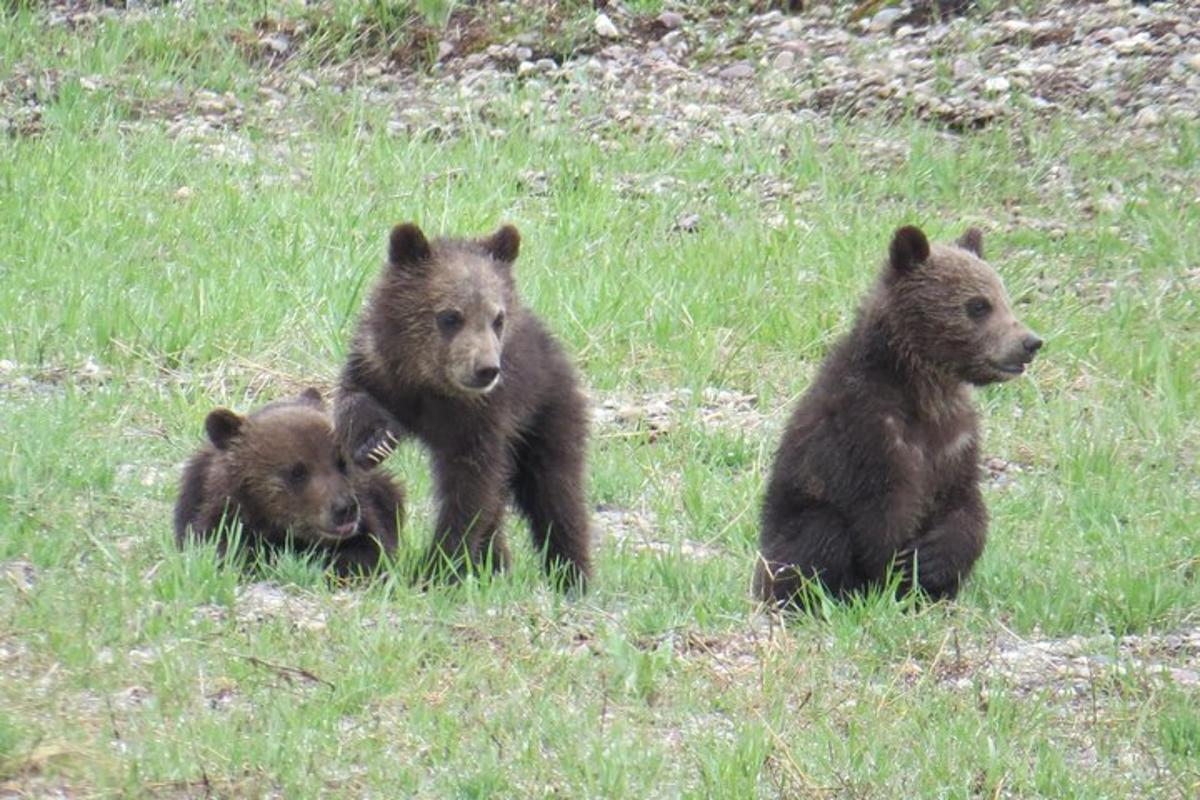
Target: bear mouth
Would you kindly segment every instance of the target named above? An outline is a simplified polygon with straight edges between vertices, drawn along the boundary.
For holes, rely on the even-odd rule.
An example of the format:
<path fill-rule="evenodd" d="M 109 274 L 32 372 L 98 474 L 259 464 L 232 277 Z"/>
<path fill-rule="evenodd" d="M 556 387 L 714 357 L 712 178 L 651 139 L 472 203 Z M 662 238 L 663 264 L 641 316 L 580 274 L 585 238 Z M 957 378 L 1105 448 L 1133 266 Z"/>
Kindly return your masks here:
<path fill-rule="evenodd" d="M 1001 373 L 1014 376 L 1023 374 L 1026 367 L 1026 362 L 1016 362 L 1014 363 L 991 363 L 992 368 Z"/>
<path fill-rule="evenodd" d="M 471 395 L 487 395 L 499 385 L 500 381 L 500 376 L 498 375 L 485 383 L 479 383 L 471 381 L 456 381 L 462 390 Z"/>
<path fill-rule="evenodd" d="M 361 519 L 361 507 L 355 504 L 352 512 L 339 514 L 333 520 L 332 532 L 327 528 L 321 532 L 323 537 L 329 540 L 340 540 L 351 536 L 357 532 Z"/>

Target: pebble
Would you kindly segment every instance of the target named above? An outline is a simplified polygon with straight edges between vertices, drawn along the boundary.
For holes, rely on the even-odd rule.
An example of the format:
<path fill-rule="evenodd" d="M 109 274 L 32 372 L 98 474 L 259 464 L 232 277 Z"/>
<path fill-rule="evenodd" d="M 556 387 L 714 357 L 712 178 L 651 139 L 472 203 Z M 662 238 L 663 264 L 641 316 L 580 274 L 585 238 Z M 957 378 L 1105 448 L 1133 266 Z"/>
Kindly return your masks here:
<path fill-rule="evenodd" d="M 740 61 L 723 68 L 719 73 L 719 77 L 726 79 L 744 79 L 753 77 L 754 73 L 754 67 L 748 62 L 744 61 Z"/>
<path fill-rule="evenodd" d="M 1189 68 L 1198 73 L 1200 73 L 1200 53 L 1195 53 L 1185 59 L 1185 63 Z"/>
<path fill-rule="evenodd" d="M 443 40 L 438 43 L 437 58 L 438 61 L 442 61 L 448 58 L 455 52 L 455 48 L 454 44 L 447 40 Z"/>
<path fill-rule="evenodd" d="M 1137 127 L 1146 128 L 1151 128 L 1160 125 L 1162 121 L 1162 115 L 1155 106 L 1147 106 L 1139 111 L 1134 118 L 1134 123 Z"/>
<path fill-rule="evenodd" d="M 594 24 L 594 29 L 597 35 L 603 38 L 612 39 L 620 38 L 620 33 L 611 19 L 604 13 L 599 13 L 596 18 Z"/>
<path fill-rule="evenodd" d="M 277 33 L 264 37 L 260 40 L 263 45 L 278 55 L 286 54 L 290 48 L 291 43 L 290 38 L 285 34 Z"/>
<path fill-rule="evenodd" d="M 782 50 L 774 58 L 772 64 L 774 68 L 779 71 L 786 71 L 792 68 L 795 62 L 795 53 L 789 50 Z"/>
<path fill-rule="evenodd" d="M 674 30 L 680 28 L 684 23 L 684 18 L 680 13 L 669 11 L 665 11 L 657 17 L 658 23 L 668 30 Z"/>
<path fill-rule="evenodd" d="M 904 10 L 897 8 L 885 8 L 878 12 L 873 16 L 868 24 L 868 31 L 877 33 L 889 31 L 899 20 L 905 14 Z"/>

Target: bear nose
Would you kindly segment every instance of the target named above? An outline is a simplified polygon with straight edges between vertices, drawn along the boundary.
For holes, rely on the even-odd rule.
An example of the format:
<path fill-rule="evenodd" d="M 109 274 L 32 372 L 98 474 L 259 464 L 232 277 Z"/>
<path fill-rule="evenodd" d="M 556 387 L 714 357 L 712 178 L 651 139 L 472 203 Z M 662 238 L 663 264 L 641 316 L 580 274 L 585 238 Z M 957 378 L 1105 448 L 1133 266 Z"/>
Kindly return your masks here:
<path fill-rule="evenodd" d="M 341 522 L 349 521 L 356 517 L 358 512 L 358 505 L 356 499 L 352 496 L 342 496 L 335 500 L 332 507 L 332 511 L 336 521 Z"/>
<path fill-rule="evenodd" d="M 1038 352 L 1044 343 L 1042 339 L 1035 335 L 1029 334 L 1023 339 L 1023 346 L 1027 355 L 1032 356 Z"/>
<path fill-rule="evenodd" d="M 500 371 L 498 367 L 492 366 L 487 366 L 476 369 L 475 376 L 476 385 L 481 387 L 488 386 L 496 379 Z"/>

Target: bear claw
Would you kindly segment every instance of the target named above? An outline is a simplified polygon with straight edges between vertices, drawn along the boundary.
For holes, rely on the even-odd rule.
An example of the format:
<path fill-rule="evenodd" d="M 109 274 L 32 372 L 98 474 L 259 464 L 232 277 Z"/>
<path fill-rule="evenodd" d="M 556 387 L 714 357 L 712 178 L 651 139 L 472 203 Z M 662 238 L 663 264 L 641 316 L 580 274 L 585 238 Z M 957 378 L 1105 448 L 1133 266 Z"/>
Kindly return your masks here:
<path fill-rule="evenodd" d="M 356 451 L 355 460 L 360 466 L 371 467 L 378 465 L 393 453 L 399 440 L 390 430 L 382 429 L 372 434 Z"/>

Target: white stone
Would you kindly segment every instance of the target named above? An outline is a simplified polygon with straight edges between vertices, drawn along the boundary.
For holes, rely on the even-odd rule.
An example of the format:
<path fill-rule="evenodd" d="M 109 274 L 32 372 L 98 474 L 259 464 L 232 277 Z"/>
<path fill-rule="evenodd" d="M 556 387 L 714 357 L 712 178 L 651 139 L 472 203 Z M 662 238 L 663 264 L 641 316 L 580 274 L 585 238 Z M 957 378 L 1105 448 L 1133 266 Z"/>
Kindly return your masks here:
<path fill-rule="evenodd" d="M 1008 91 L 1010 87 L 1010 81 L 1006 78 L 1002 76 L 994 76 L 986 80 L 984 88 L 987 93 L 992 94 L 1000 94 Z"/>
<path fill-rule="evenodd" d="M 619 38 L 620 34 L 612 20 L 605 13 L 599 13 L 595 20 L 594 29 L 597 34 L 603 38 L 614 39 Z"/>

